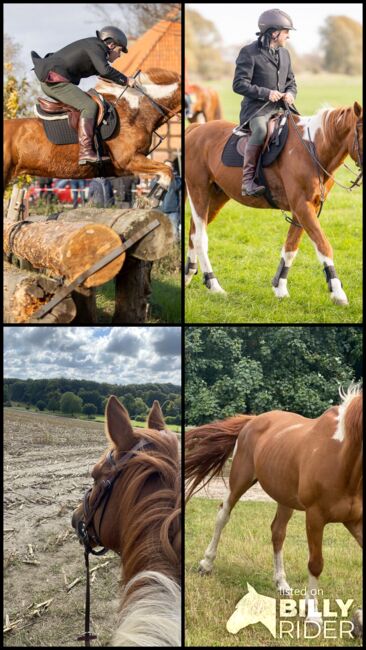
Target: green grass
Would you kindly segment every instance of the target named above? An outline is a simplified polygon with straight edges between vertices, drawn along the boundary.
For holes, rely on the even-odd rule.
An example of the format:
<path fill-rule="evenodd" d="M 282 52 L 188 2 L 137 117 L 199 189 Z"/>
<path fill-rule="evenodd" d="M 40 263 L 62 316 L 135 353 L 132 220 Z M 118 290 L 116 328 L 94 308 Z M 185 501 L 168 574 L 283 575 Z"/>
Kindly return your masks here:
<path fill-rule="evenodd" d="M 212 294 L 203 286 L 201 273 L 195 277 L 185 292 L 185 322 L 256 323 L 358 323 L 362 322 L 362 191 L 357 188 L 349 193 L 335 185 L 324 205 L 321 217 L 321 223 L 325 233 L 333 247 L 335 266 L 351 305 L 346 308 L 332 305 L 323 272 L 309 238 L 304 234 L 298 255 L 289 273 L 288 284 L 290 298 L 281 301 L 275 297 L 271 285 L 271 280 L 276 271 L 288 227 L 279 210 L 252 210 L 233 201 L 229 201 L 209 228 L 209 254 L 212 265 L 221 285 L 227 292 L 227 296 Z M 314 114 L 325 102 L 333 105 L 352 104 L 354 100 L 361 100 L 361 80 L 355 77 L 319 75 L 311 76 L 302 75 L 297 78 L 299 92 L 296 104 L 302 114 Z M 219 92 L 223 107 L 224 117 L 237 123 L 241 98 L 232 92 L 230 80 L 206 83 L 215 87 Z M 352 175 L 346 170 L 341 169 L 335 174 L 340 183 L 348 185 Z M 186 202 L 185 235 L 188 242 L 190 210 Z M 348 159 L 349 166 L 355 168 L 352 162 Z"/>
<path fill-rule="evenodd" d="M 350 647 L 362 645 L 360 641 L 345 639 L 325 639 L 321 637 L 312 641 L 302 636 L 298 639 L 280 638 L 274 640 L 269 631 L 261 624 L 248 626 L 235 635 L 226 632 L 226 622 L 235 609 L 235 605 L 247 592 L 247 582 L 262 595 L 276 597 L 273 579 L 272 550 L 270 525 L 275 513 L 276 504 L 257 502 L 240 502 L 235 506 L 230 519 L 222 534 L 212 575 L 202 577 L 197 571 L 197 567 L 212 536 L 219 501 L 195 498 L 187 505 L 185 519 L 185 565 L 186 569 L 185 590 L 186 646 L 232 647 L 257 646 L 345 646 Z M 325 527 L 323 547 L 324 567 L 319 583 L 324 597 L 330 599 L 333 605 L 335 598 L 355 599 L 351 611 L 361 604 L 361 551 L 346 529 L 340 524 Z M 284 561 L 288 582 L 293 589 L 305 589 L 307 581 L 307 566 L 308 556 L 304 513 L 296 512 L 289 523 L 284 548 Z"/>

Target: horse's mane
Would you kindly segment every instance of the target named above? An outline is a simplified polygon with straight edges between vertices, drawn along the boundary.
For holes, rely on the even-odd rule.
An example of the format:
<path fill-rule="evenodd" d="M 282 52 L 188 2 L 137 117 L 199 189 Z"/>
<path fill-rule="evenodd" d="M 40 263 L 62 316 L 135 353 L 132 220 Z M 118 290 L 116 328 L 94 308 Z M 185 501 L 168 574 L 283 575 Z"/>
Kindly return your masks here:
<path fill-rule="evenodd" d="M 350 121 L 352 122 L 354 113 L 352 107 L 344 106 L 343 107 L 322 109 L 319 112 L 323 111 L 322 128 L 324 134 L 328 136 L 330 140 L 334 138 L 335 135 L 341 133 L 350 127 Z"/>
<path fill-rule="evenodd" d="M 351 444 L 355 446 L 359 446 L 362 440 L 363 430 L 363 392 L 360 384 L 351 384 L 346 392 L 340 389 L 340 395 L 342 399 L 342 403 L 339 408 L 339 416 L 340 422 L 343 417 L 343 425 L 345 433 L 345 436 L 349 438 Z"/>
<path fill-rule="evenodd" d="M 158 68 L 150 68 L 141 74 L 142 77 L 145 73 L 153 83 L 160 85 L 166 85 L 181 81 L 180 75 L 174 71 Z"/>
<path fill-rule="evenodd" d="M 181 505 L 180 468 L 177 437 L 172 432 L 147 429 L 134 430 L 135 435 L 154 444 L 145 451 L 141 450 L 129 461 L 123 474 L 123 479 L 116 487 L 120 489 L 121 517 L 123 511 L 123 573 L 126 577 L 134 575 L 142 569 L 151 566 L 178 581 L 180 577 L 181 529 L 180 515 Z M 159 481 L 160 486 L 141 498 L 141 492 L 148 481 L 152 481 L 152 487 Z"/>

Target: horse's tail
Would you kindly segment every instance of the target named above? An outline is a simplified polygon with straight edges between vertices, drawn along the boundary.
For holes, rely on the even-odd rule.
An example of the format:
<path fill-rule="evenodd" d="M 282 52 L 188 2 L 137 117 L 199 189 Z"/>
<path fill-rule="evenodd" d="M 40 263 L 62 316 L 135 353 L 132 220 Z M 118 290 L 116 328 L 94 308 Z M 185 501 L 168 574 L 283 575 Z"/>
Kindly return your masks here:
<path fill-rule="evenodd" d="M 185 434 L 185 475 L 187 490 L 187 500 L 191 497 L 197 486 L 201 484 L 204 478 L 208 475 L 208 479 L 205 485 L 215 476 L 220 474 L 226 462 L 233 450 L 238 436 L 243 427 L 256 416 L 252 415 L 239 415 L 188 430 Z"/>

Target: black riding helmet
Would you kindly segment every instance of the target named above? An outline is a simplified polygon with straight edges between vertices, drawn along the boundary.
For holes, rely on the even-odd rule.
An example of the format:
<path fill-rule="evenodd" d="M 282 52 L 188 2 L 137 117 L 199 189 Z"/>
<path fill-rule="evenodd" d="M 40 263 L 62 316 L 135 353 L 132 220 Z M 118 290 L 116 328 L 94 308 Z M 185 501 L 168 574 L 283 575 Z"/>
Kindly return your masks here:
<path fill-rule="evenodd" d="M 127 37 L 124 32 L 120 29 L 116 27 L 112 26 L 105 26 L 100 31 L 96 31 L 96 34 L 99 39 L 103 41 L 107 41 L 110 39 L 117 45 L 121 46 L 124 53 L 128 53 L 127 44 Z"/>
<path fill-rule="evenodd" d="M 272 9 L 264 12 L 260 15 L 258 22 L 258 26 L 261 34 L 263 34 L 269 29 L 281 30 L 284 29 L 295 30 L 291 17 L 283 11 L 278 9 Z"/>

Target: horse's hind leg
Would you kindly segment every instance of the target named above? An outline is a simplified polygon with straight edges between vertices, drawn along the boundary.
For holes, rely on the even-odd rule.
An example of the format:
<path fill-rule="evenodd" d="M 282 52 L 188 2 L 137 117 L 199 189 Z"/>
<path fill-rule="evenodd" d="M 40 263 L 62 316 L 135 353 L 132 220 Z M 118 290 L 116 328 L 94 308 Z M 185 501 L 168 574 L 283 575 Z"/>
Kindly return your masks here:
<path fill-rule="evenodd" d="M 200 563 L 199 568 L 200 573 L 205 574 L 211 573 L 214 561 L 216 557 L 218 545 L 222 531 L 229 520 L 231 512 L 237 502 L 240 498 L 256 481 L 253 460 L 247 454 L 246 458 L 244 454 L 237 453 L 237 446 L 234 451 L 232 465 L 230 473 L 229 482 L 230 491 L 225 500 L 220 504 L 220 508 L 216 520 L 214 534 L 203 558 Z"/>
<path fill-rule="evenodd" d="M 304 231 L 302 227 L 291 224 L 287 236 L 286 240 L 281 252 L 281 259 L 275 275 L 272 281 L 272 285 L 275 296 L 279 298 L 290 297 L 287 288 L 287 278 L 289 270 L 297 254 L 300 241 Z"/>
<path fill-rule="evenodd" d="M 196 187 L 192 188 L 187 179 L 186 180 L 187 192 L 191 208 L 192 218 L 191 225 L 190 238 L 189 261 L 186 268 L 189 272 L 189 262 L 194 265 L 194 251 L 195 251 L 199 261 L 204 278 L 204 283 L 209 290 L 216 293 L 225 293 L 214 274 L 212 268 L 208 255 L 208 243 L 207 228 L 210 197 L 208 182 L 206 186 Z M 191 267 L 191 275 L 194 275 L 195 267 Z M 190 282 L 191 278 L 186 278 L 186 284 Z"/>
<path fill-rule="evenodd" d="M 271 525 L 273 550 L 274 554 L 274 579 L 278 592 L 283 595 L 291 595 L 292 591 L 287 582 L 283 561 L 282 549 L 286 533 L 287 524 L 293 513 L 293 509 L 278 504 L 276 515 Z"/>

